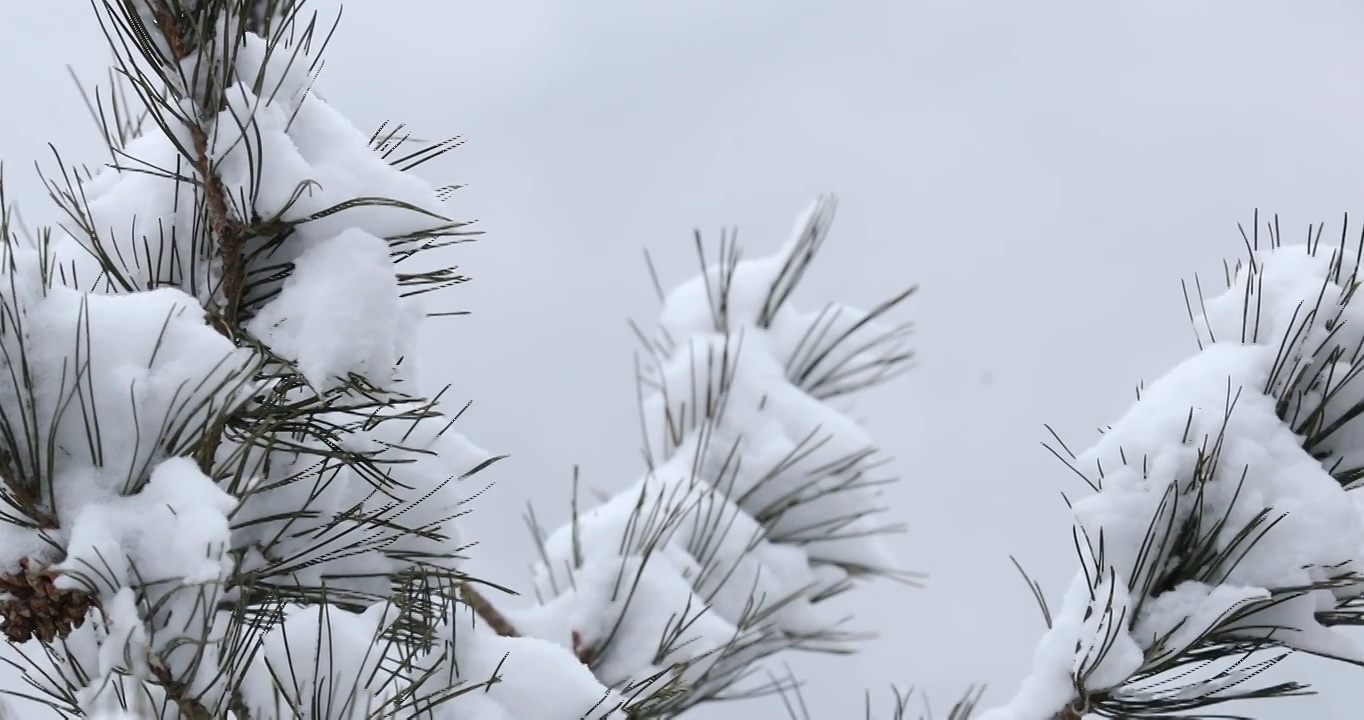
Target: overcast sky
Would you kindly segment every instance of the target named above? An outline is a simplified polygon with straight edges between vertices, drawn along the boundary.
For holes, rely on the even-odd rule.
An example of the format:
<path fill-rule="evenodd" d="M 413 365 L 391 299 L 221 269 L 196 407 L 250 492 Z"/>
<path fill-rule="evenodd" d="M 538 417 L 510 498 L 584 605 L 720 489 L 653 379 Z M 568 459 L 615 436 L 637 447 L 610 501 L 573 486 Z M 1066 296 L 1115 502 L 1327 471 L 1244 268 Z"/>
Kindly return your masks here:
<path fill-rule="evenodd" d="M 581 465 L 585 483 L 617 490 L 641 472 L 628 317 L 647 320 L 655 307 L 641 252 L 650 249 L 670 283 L 692 272 L 690 230 L 737 226 L 750 253 L 773 249 L 814 194 L 834 190 L 843 201 L 826 254 L 800 299 L 809 305 L 836 298 L 869 304 L 911 282 L 923 289 L 906 311 L 918 324 L 919 367 L 861 404 L 863 414 L 906 478 L 890 499 L 911 530 L 897 546 L 906 565 L 931 574 L 927 590 L 877 586 L 849 603 L 859 623 L 882 634 L 856 658 L 793 660 L 812 682 L 808 697 L 815 719 L 860 714 L 863 691 L 896 684 L 922 687 L 941 709 L 971 683 L 987 683 L 993 700 L 1013 692 L 1044 625 L 1007 558 L 1014 553 L 1057 599 L 1073 570 L 1068 521 L 1059 494 L 1082 488 L 1040 445 L 1048 422 L 1074 447 L 1086 445 L 1131 402 L 1137 381 L 1154 379 L 1194 349 L 1178 282 L 1196 272 L 1220 278 L 1221 259 L 1240 253 L 1236 225 L 1259 206 L 1295 228 L 1362 209 L 1364 6 L 1355 1 L 1296 3 L 1263 1 L 813 0 L 358 0 L 348 4 L 318 89 L 364 130 L 393 118 L 428 136 L 463 133 L 469 143 L 432 169 L 434 179 L 468 183 L 456 206 L 489 234 L 457 259 L 477 279 L 451 299 L 477 314 L 441 324 L 426 347 L 426 367 L 474 404 L 461 429 L 484 447 L 512 454 L 470 521 L 475 572 L 523 584 L 532 550 L 518 518 L 527 499 L 554 525 L 566 516 L 571 467 Z M 85 1 L 7 2 L 0 28 L 0 149 L 10 187 L 32 221 L 46 218 L 32 166 L 52 141 L 70 158 L 101 159 L 95 136 L 64 66 L 96 81 L 104 44 Z M 1255 716 L 1343 718 L 1357 712 L 1357 675 L 1305 660 L 1280 673 L 1317 682 L 1321 696 L 1256 707 Z M 779 702 L 697 711 L 696 718 L 781 719 Z"/>

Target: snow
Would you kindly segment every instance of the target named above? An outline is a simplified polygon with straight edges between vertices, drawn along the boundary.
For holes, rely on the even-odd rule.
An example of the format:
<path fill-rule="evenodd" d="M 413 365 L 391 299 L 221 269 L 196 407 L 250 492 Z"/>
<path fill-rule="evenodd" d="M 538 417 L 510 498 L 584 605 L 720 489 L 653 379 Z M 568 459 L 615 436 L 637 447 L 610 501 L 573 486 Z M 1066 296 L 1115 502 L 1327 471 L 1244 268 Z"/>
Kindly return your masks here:
<path fill-rule="evenodd" d="M 308 247 L 294 262 L 294 270 L 279 293 L 246 327 L 281 356 L 290 359 L 315 388 L 328 391 L 353 374 L 385 384 L 395 372 L 404 349 L 401 339 L 409 335 L 418 318 L 409 317 L 400 306 L 398 288 L 386 242 L 357 228 L 350 228 L 335 237 Z"/>
<path fill-rule="evenodd" d="M 105 598 L 107 605 L 102 618 L 93 627 L 99 641 L 96 668 L 98 681 L 87 684 L 80 692 L 81 707 L 87 712 L 117 712 L 123 704 L 118 697 L 127 691 L 129 684 L 120 679 L 125 676 L 141 679 L 150 678 L 151 670 L 147 662 L 147 651 L 151 645 L 143 619 L 138 609 L 131 588 L 121 588 Z"/>
<path fill-rule="evenodd" d="M 210 283 L 206 264 L 196 261 L 202 254 L 191 233 L 183 230 L 194 226 L 194 192 L 189 184 L 170 182 L 156 174 L 169 169 L 189 173 L 175 147 L 162 133 L 152 132 L 133 139 L 125 149 L 126 156 L 119 169 L 104 167 L 78 188 L 80 215 L 63 223 L 64 232 L 55 232 L 50 250 L 57 280 L 65 286 L 94 292 L 111 293 L 124 291 L 122 279 L 139 291 L 172 284 L 192 295 L 199 305 L 208 299 Z M 177 139 L 183 144 L 191 143 L 187 131 L 177 128 Z"/>
<path fill-rule="evenodd" d="M 235 59 L 240 82 L 228 91 L 229 107 L 219 117 L 213 155 L 231 198 L 247 201 L 259 217 L 297 223 L 287 240 L 267 252 L 262 264 L 292 263 L 292 270 L 282 282 L 262 286 L 263 300 L 246 329 L 304 375 L 311 387 L 290 393 L 299 402 L 318 394 L 331 398 L 355 377 L 389 394 L 392 404 L 382 409 L 347 409 L 371 399 L 358 395 L 315 417 L 336 430 L 331 440 L 305 439 L 300 450 L 224 447 L 219 456 L 244 451 L 257 457 L 253 466 L 267 469 L 237 515 L 236 544 L 251 548 L 243 568 L 272 570 L 271 582 L 320 586 L 378 596 L 385 595 L 389 577 L 419 558 L 434 566 L 456 567 L 461 540 L 451 520 L 460 514 L 464 493 L 453 480 L 491 456 L 446 427 L 448 419 L 424 410 L 422 381 L 413 355 L 426 310 L 413 298 L 405 297 L 389 242 L 449 225 L 434 188 L 392 166 L 370 147 L 368 139 L 312 91 L 306 53 L 293 60 L 267 54 L 263 40 L 251 37 Z M 384 476 L 361 473 L 349 464 L 318 460 L 336 446 L 371 458 Z M 307 509 L 313 517 L 280 518 L 279 507 Z M 326 485 L 325 494 L 313 491 L 318 482 Z M 351 549 L 359 538 L 366 552 Z"/>
<path fill-rule="evenodd" d="M 772 607 L 775 621 L 792 633 L 810 633 L 834 621 L 815 610 L 802 595 L 817 584 L 806 555 L 794 547 L 768 542 L 760 525 L 720 492 L 694 477 L 685 463 L 689 456 L 683 455 L 648 476 L 637 486 L 580 515 L 577 524 L 577 546 L 581 557 L 596 559 L 657 552 L 656 563 L 669 565 L 674 573 L 688 579 L 699 595 L 721 616 L 734 623 L 746 613 Z M 575 576 L 573 528 L 565 525 L 545 542 L 545 561 L 537 566 L 537 585 L 542 593 L 584 582 Z M 634 519 L 637 506 L 660 518 L 654 523 Z"/>
<path fill-rule="evenodd" d="M 138 490 L 164 458 L 185 452 L 213 415 L 240 401 L 248 385 L 245 374 L 251 367 L 251 357 L 205 325 L 203 312 L 191 296 L 170 288 L 118 296 L 87 294 L 61 287 L 44 288 L 32 257 L 19 259 L 14 293 L 3 299 L 5 314 L 22 329 L 2 335 L 8 382 L 0 387 L 0 409 L 27 451 L 14 456 L 17 474 L 32 478 L 51 478 L 50 511 L 60 517 L 75 518 L 86 510 Z M 12 572 L 21 558 L 51 559 L 51 548 L 35 533 L 4 524 L 5 542 L 0 550 L 0 567 Z M 92 425 L 98 427 L 98 443 L 90 443 Z"/>
<path fill-rule="evenodd" d="M 1132 635 L 1143 638 L 1142 647 L 1147 647 L 1155 663 L 1189 646 L 1200 636 L 1223 624 L 1232 613 L 1250 603 L 1269 599 L 1270 594 L 1266 589 L 1225 583 L 1214 585 L 1196 581 L 1188 581 L 1150 600 L 1143 614 L 1133 626 Z"/>
<path fill-rule="evenodd" d="M 369 139 L 311 91 L 311 79 L 301 68 L 307 54 L 291 63 L 269 62 L 264 41 L 251 36 L 235 61 L 240 82 L 228 90 L 229 107 L 219 116 L 214 155 L 218 172 L 232 199 L 245 199 L 258 217 L 296 224 L 289 241 L 268 253 L 268 263 L 293 262 L 293 270 L 275 297 L 266 303 L 247 328 L 279 355 L 294 362 L 317 389 L 326 391 L 353 373 L 386 388 L 401 381 L 396 364 L 414 349 L 413 338 L 425 311 L 416 301 L 402 296 L 388 241 L 450 224 L 432 186 L 391 166 L 369 147 Z"/>
<path fill-rule="evenodd" d="M 359 720 L 384 711 L 385 717 L 448 720 L 624 720 L 623 699 L 598 682 L 590 670 L 564 648 L 532 637 L 499 637 L 474 620 L 471 611 L 461 605 L 432 638 L 437 649 L 424 658 L 417 658 L 409 672 L 413 679 L 423 679 L 412 697 L 401 698 L 380 663 L 389 662 L 390 641 L 383 634 L 397 616 L 391 605 L 380 603 L 359 614 L 318 606 L 290 608 L 287 620 L 270 631 L 262 644 L 263 662 L 254 664 L 243 688 L 252 717 L 295 718 L 302 720 Z"/>
<path fill-rule="evenodd" d="M 384 654 L 381 631 L 390 619 L 387 606 L 379 603 L 360 615 L 322 605 L 293 608 L 284 622 L 275 626 L 263 639 L 260 661 L 253 663 L 243 686 L 243 695 L 252 717 L 280 718 L 296 717 L 300 720 L 363 720 L 384 706 L 384 688 L 374 686 L 375 679 L 384 677 L 378 670 Z"/>
<path fill-rule="evenodd" d="M 493 633 L 473 618 L 470 610 L 462 607 L 444 628 L 444 637 L 454 649 L 439 670 L 440 685 L 457 689 L 472 688 L 467 694 L 436 708 L 433 720 L 462 720 L 466 718 L 481 720 L 625 720 L 626 715 L 621 706 L 624 699 L 599 683 L 591 671 L 567 650 L 553 643 L 532 637 L 502 637 Z M 478 687 L 494 678 L 495 682 Z"/>
<path fill-rule="evenodd" d="M 1040 643 L 1032 672 L 1012 702 L 983 716 L 988 720 L 1048 718 L 1077 695 L 1071 678 L 1079 676 L 1087 693 L 1117 689 L 1144 670 L 1183 654 L 1211 630 L 1261 639 L 1275 626 L 1274 639 L 1293 649 L 1364 663 L 1364 651 L 1352 639 L 1320 624 L 1314 613 L 1361 591 L 1359 587 L 1309 589 L 1358 568 L 1364 548 L 1364 524 L 1359 509 L 1324 463 L 1304 450 L 1304 437 L 1279 418 L 1279 401 L 1321 404 L 1327 381 L 1313 379 L 1323 363 L 1341 363 L 1336 379 L 1349 377 L 1350 355 L 1364 335 L 1364 319 L 1348 305 L 1350 269 L 1326 250 L 1311 254 L 1302 246 L 1258 252 L 1225 293 L 1206 301 L 1206 314 L 1194 322 L 1205 333 L 1203 349 L 1143 391 L 1139 400 L 1074 463 L 1102 489 L 1074 504 L 1076 523 L 1090 542 L 1081 561 L 1088 567 L 1077 576 L 1052 628 Z M 1169 545 L 1182 527 L 1192 528 L 1208 547 L 1199 562 Z M 1338 417 L 1359 394 L 1351 386 L 1327 412 Z M 1154 545 L 1145 541 L 1154 527 Z"/>
<path fill-rule="evenodd" d="M 75 588 L 85 584 L 100 590 L 106 583 L 116 589 L 134 581 L 130 559 L 136 559 L 137 582 L 158 582 L 164 578 L 174 578 L 183 583 L 206 583 L 224 580 L 232 566 L 223 554 L 231 536 L 227 517 L 238 501 L 221 490 L 189 458 L 169 458 L 154 469 L 146 486 L 138 493 L 87 506 L 74 516 L 66 546 L 67 557 L 55 567 L 62 575 L 57 582 L 58 587 Z M 84 584 L 75 578 L 89 580 Z"/>
<path fill-rule="evenodd" d="M 235 517 L 238 528 L 233 541 L 240 547 L 268 548 L 268 556 L 254 553 L 243 564 L 243 570 L 273 569 L 265 582 L 318 586 L 384 596 L 390 575 L 412 565 L 412 557 L 422 557 L 432 566 L 456 567 L 461 540 L 452 519 L 460 514 L 464 493 L 450 478 L 487 459 L 487 453 L 451 431 L 442 433 L 446 422 L 435 417 L 410 423 L 384 421 L 365 431 L 353 418 L 337 418 L 355 427 L 350 444 L 372 443 L 385 448 L 381 459 L 390 464 L 391 483 L 383 494 L 375 492 L 374 479 L 338 462 L 319 463 L 315 454 L 272 451 L 266 484 L 247 497 Z M 310 514 L 302 517 L 280 517 L 279 507 L 297 508 Z M 406 533 L 407 528 L 424 529 L 433 535 L 419 536 Z M 367 552 L 349 551 L 359 539 Z M 316 483 L 325 483 L 326 493 L 315 492 Z M 293 482 L 272 479 L 302 478 Z"/>
<path fill-rule="evenodd" d="M 227 553 L 230 541 L 228 516 L 238 503 L 221 490 L 188 458 L 172 458 L 156 466 L 147 485 L 138 493 L 87 506 L 75 516 L 66 548 L 67 557 L 53 568 L 60 573 L 55 584 L 60 588 L 84 589 L 102 599 L 104 635 L 97 650 L 101 678 L 127 671 L 145 679 L 147 653 L 154 653 L 178 680 L 199 691 L 215 682 L 210 663 L 201 676 L 195 677 L 200 651 L 184 642 L 197 643 L 212 633 L 215 605 L 234 567 Z M 134 599 L 133 588 L 138 587 L 140 598 Z"/>
<path fill-rule="evenodd" d="M 592 556 L 576 573 L 573 587 L 545 604 L 507 614 L 518 630 L 531 636 L 553 640 L 566 649 L 583 651 L 590 656 L 609 649 L 593 660 L 593 672 L 603 682 L 614 687 L 631 686 L 632 690 L 658 688 L 678 680 L 691 687 L 700 682 L 725 650 L 746 640 L 738 627 L 721 612 L 712 611 L 687 580 L 687 575 L 663 561 L 649 562 L 638 554 L 611 560 Z"/>

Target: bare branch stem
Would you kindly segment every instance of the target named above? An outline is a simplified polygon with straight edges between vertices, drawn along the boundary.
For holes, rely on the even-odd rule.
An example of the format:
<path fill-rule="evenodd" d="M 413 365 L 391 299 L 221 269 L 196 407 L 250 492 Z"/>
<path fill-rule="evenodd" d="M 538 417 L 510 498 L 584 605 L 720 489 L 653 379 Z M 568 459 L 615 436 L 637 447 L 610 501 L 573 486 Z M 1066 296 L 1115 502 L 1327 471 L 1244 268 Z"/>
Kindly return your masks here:
<path fill-rule="evenodd" d="M 246 274 L 244 246 L 246 239 L 246 226 L 238 219 L 233 217 L 229 209 L 227 190 L 213 166 L 206 120 L 202 117 L 187 123 L 194 149 L 196 169 L 201 179 L 212 242 L 211 246 L 221 263 L 221 284 L 219 289 L 223 298 L 223 307 L 210 310 L 213 326 L 224 336 L 235 343 L 239 341 L 237 329 Z M 154 5 L 155 19 L 176 63 L 180 63 L 189 55 L 190 49 L 180 30 L 181 25 L 166 0 L 158 0 Z M 201 471 L 211 476 L 214 458 L 221 439 L 223 428 L 220 422 L 210 429 L 196 455 Z"/>
<path fill-rule="evenodd" d="M 470 583 L 465 581 L 460 583 L 460 590 L 462 598 L 466 604 L 500 636 L 509 637 L 515 637 L 520 635 L 515 628 L 499 610 Z"/>

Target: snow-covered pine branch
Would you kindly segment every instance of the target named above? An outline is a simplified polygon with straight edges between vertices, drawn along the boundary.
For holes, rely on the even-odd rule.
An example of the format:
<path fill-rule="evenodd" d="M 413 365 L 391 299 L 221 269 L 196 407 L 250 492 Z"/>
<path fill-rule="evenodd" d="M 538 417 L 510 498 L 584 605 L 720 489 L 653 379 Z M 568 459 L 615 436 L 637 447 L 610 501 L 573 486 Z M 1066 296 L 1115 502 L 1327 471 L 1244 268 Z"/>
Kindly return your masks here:
<path fill-rule="evenodd" d="M 664 717 L 738 690 L 759 659 L 789 647 L 842 651 L 855 639 L 823 603 L 861 577 L 901 576 L 877 539 L 894 528 L 880 519 L 876 445 L 834 402 L 905 369 L 904 328 L 880 322 L 909 291 L 866 313 L 834 304 L 817 313 L 797 313 L 787 301 L 828 231 L 833 201 L 820 201 L 803 217 L 791 242 L 774 258 L 742 262 L 732 241 L 722 245 L 720 262 L 670 295 L 640 373 L 650 466 L 643 481 L 545 540 L 537 580 L 544 604 L 500 611 L 459 568 L 463 546 L 454 526 L 467 496 L 459 482 L 498 460 L 460 437 L 412 355 L 431 294 L 467 279 L 429 253 L 474 234 L 445 211 L 452 188 L 433 188 L 407 172 L 456 145 L 412 143 L 399 125 L 364 136 L 311 89 L 331 27 L 304 13 L 302 0 L 110 0 L 95 6 L 116 62 L 110 89 L 87 96 L 112 161 L 94 173 L 57 157 L 44 179 L 61 217 L 58 227 L 20 238 L 1 195 L 4 281 L 0 302 L 0 617 L 27 685 L 13 693 L 65 717 L 266 720 L 442 719 L 563 720 Z"/>
<path fill-rule="evenodd" d="M 534 526 L 541 556 L 535 570 L 537 606 L 501 609 L 516 631 L 555 641 L 574 651 L 605 684 L 645 699 L 631 706 L 636 715 L 671 716 L 699 703 L 728 696 L 781 690 L 782 686 L 744 683 L 762 658 L 787 649 L 850 652 L 857 638 L 824 603 L 859 579 L 878 576 L 905 578 L 881 541 L 897 527 L 886 520 L 879 487 L 889 481 L 876 443 L 836 402 L 901 373 L 912 358 L 904 343 L 910 326 L 886 324 L 886 315 L 914 292 L 911 287 L 867 312 L 832 302 L 816 312 L 800 312 L 787 302 L 827 237 L 835 203 L 823 197 L 798 218 L 789 241 L 773 256 L 744 260 L 732 237 L 722 237 L 718 260 L 709 260 L 698 235 L 701 273 L 665 296 L 655 334 L 639 334 L 645 345 L 639 381 L 648 463 L 642 479 L 593 508 L 579 511 L 575 488 L 573 517 L 549 535 Z"/>
<path fill-rule="evenodd" d="M 63 216 L 60 227 L 27 242 L 4 225 L 4 292 L 0 300 L 0 462 L 5 521 L 0 540 L 0 612 L 29 686 L 20 691 L 67 717 L 130 714 L 139 718 L 449 718 L 452 705 L 519 718 L 542 717 L 525 683 L 553 691 L 567 718 L 607 716 L 610 695 L 570 653 L 544 642 L 457 633 L 460 541 L 453 526 L 465 497 L 457 482 L 496 460 L 449 430 L 452 419 L 425 388 L 412 355 L 427 293 L 463 282 L 456 270 L 430 265 L 428 252 L 468 236 L 466 224 L 446 218 L 447 195 L 405 172 L 452 146 L 412 147 L 396 130 L 364 136 L 310 89 L 330 28 L 300 13 L 302 2 L 123 0 L 98 7 L 123 86 L 94 108 L 114 162 L 94 173 L 58 161 L 46 182 Z M 498 669 L 509 654 L 537 671 L 498 683 Z"/>
<path fill-rule="evenodd" d="M 1155 718 L 1183 712 L 1202 712 L 1225 701 L 1270 698 L 1302 693 L 1307 686 L 1291 680 L 1267 685 L 1256 676 L 1294 650 L 1364 665 L 1364 648 L 1334 626 L 1364 624 L 1364 532 L 1358 488 L 1364 475 L 1364 381 L 1364 306 L 1356 299 L 1364 240 L 1349 240 L 1348 218 L 1338 244 L 1322 240 L 1322 226 L 1313 227 L 1305 244 L 1284 245 L 1274 220 L 1263 242 L 1257 217 L 1247 259 L 1227 269 L 1227 291 L 1206 299 L 1199 284 L 1188 305 L 1200 351 L 1139 393 L 1137 403 L 1092 447 L 1076 457 L 1062 445 L 1058 453 L 1097 492 L 1073 504 L 1075 545 L 1082 565 L 1037 650 L 1033 671 L 1010 704 L 984 714 L 983 720 L 1077 719 L 1088 713 L 1109 718 Z"/>

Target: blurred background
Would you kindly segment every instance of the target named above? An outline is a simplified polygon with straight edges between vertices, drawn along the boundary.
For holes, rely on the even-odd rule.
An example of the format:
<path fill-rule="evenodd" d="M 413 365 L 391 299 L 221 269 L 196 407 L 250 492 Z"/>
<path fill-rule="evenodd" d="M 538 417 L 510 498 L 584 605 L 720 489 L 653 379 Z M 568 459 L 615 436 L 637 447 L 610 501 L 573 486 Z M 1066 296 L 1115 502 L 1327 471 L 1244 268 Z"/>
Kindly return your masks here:
<path fill-rule="evenodd" d="M 519 520 L 528 498 L 551 527 L 567 518 L 572 466 L 580 465 L 584 485 L 613 492 L 642 471 L 628 317 L 648 322 L 657 306 L 641 253 L 650 250 L 666 284 L 681 281 L 695 269 L 691 231 L 735 226 L 750 255 L 775 249 L 798 211 L 819 192 L 835 191 L 842 200 L 830 243 L 798 300 L 808 307 L 835 298 L 868 305 L 912 282 L 923 288 L 906 310 L 918 324 L 919 367 L 861 401 L 862 414 L 905 478 L 888 500 L 911 529 L 897 544 L 905 566 L 930 574 L 926 590 L 881 585 L 848 598 L 855 622 L 881 636 L 852 658 L 788 658 L 810 684 L 805 696 L 814 719 L 861 716 L 864 692 L 889 710 L 889 684 L 921 688 L 940 714 L 968 685 L 985 683 L 988 700 L 1005 700 L 1027 669 L 1043 621 L 1008 557 L 1016 556 L 1057 602 L 1073 569 L 1068 518 L 1060 493 L 1081 494 L 1081 483 L 1041 447 L 1047 422 L 1077 451 L 1128 407 L 1138 381 L 1154 379 L 1195 349 L 1179 285 L 1196 273 L 1218 287 L 1224 259 L 1242 252 L 1236 226 L 1256 209 L 1280 213 L 1290 236 L 1326 219 L 1329 237 L 1364 188 L 1363 5 L 1356 2 L 941 0 L 506 0 L 355 0 L 347 4 L 317 90 L 366 132 L 386 120 L 405 122 L 424 138 L 463 133 L 469 143 L 425 170 L 435 180 L 468 184 L 454 202 L 460 217 L 477 218 L 488 236 L 451 257 L 476 279 L 446 297 L 473 316 L 435 321 L 424 348 L 428 375 L 453 384 L 451 399 L 473 401 L 461 430 L 484 447 L 510 454 L 467 522 L 475 572 L 525 589 L 533 547 Z M 86 2 L 6 2 L 0 21 L 0 146 L 9 192 L 31 224 L 53 220 L 31 165 L 55 142 L 67 158 L 101 162 L 103 149 L 65 66 L 89 83 L 101 79 L 105 43 Z M 1351 669 L 1296 658 L 1276 673 L 1313 682 L 1321 695 L 1238 709 L 1261 718 L 1352 718 Z M 779 701 L 702 708 L 694 718 L 786 718 Z M 327 17 L 338 2 L 313 0 Z"/>

